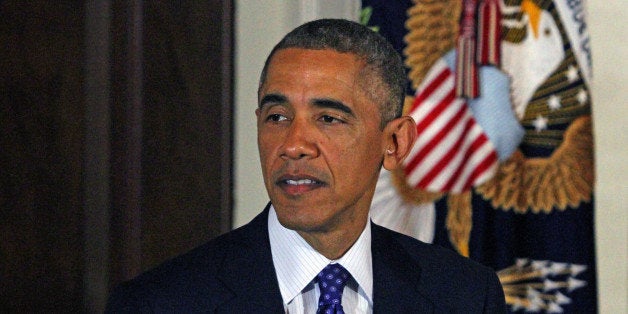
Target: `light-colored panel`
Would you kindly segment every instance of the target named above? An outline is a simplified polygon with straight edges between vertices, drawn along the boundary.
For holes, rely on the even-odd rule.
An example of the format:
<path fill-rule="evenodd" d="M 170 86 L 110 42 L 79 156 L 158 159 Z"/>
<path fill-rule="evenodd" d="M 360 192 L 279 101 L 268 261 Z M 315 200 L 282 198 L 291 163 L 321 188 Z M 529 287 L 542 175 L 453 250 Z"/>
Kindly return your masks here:
<path fill-rule="evenodd" d="M 628 55 L 628 34 L 625 28 L 625 22 L 628 18 L 628 2 L 623 0 L 589 0 L 587 4 L 588 24 L 591 36 L 593 60 L 593 115 L 595 143 L 596 171 L 595 201 L 596 239 L 600 313 L 628 313 L 628 197 L 628 156 L 627 152 L 628 142 L 627 128 L 628 122 L 628 63 L 625 59 Z"/>
<path fill-rule="evenodd" d="M 236 20 L 235 24 L 236 40 L 235 67 L 235 91 L 234 174 L 234 226 L 244 225 L 263 209 L 268 199 L 263 183 L 257 148 L 255 109 L 257 105 L 257 91 L 258 79 L 266 57 L 276 42 L 297 22 L 294 17 L 294 8 L 289 2 L 278 0 L 267 0 L 263 1 L 236 1 Z"/>
<path fill-rule="evenodd" d="M 335 0 L 300 0 L 298 3 L 298 9 L 300 21 L 301 23 L 320 18 L 342 18 L 352 20 L 357 20 L 358 15 L 361 5 L 361 1 L 351 0 L 345 0 L 341 1 Z"/>

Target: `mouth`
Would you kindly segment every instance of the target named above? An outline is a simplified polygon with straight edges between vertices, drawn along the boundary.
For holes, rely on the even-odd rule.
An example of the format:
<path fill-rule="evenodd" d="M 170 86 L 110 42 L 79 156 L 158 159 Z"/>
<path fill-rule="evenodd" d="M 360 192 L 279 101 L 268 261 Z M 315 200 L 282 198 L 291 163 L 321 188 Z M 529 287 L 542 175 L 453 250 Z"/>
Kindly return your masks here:
<path fill-rule="evenodd" d="M 285 176 L 281 176 L 275 183 L 286 193 L 290 195 L 298 195 L 317 189 L 326 185 L 324 182 L 314 177 L 306 176 L 291 176 L 287 175 Z"/>

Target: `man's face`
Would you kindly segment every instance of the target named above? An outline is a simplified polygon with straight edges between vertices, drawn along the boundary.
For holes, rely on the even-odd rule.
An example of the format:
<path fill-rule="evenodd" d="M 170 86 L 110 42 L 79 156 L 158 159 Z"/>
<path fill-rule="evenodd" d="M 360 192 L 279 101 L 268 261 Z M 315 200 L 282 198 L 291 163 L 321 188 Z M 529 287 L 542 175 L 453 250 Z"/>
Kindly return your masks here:
<path fill-rule="evenodd" d="M 366 94 L 358 83 L 364 63 L 352 54 L 341 53 L 331 50 L 314 50 L 290 48 L 277 51 L 269 64 L 266 81 L 259 91 L 260 108 L 256 111 L 259 149 L 265 185 L 280 221 L 287 228 L 306 233 L 329 232 L 348 229 L 360 231 L 364 228 L 378 176 L 386 148 L 385 136 L 380 127 L 381 116 L 377 106 Z"/>

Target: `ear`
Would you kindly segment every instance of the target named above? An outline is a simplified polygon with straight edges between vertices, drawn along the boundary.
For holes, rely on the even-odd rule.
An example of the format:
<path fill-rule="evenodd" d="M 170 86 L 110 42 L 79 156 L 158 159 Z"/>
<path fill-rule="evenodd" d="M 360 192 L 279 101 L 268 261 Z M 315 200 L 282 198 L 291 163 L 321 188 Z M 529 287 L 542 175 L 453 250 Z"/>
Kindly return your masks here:
<path fill-rule="evenodd" d="M 383 165 L 385 169 L 391 171 L 397 169 L 410 152 L 417 135 L 416 125 L 413 119 L 409 116 L 403 116 L 388 123 L 384 130 L 386 137 L 386 142 Z"/>

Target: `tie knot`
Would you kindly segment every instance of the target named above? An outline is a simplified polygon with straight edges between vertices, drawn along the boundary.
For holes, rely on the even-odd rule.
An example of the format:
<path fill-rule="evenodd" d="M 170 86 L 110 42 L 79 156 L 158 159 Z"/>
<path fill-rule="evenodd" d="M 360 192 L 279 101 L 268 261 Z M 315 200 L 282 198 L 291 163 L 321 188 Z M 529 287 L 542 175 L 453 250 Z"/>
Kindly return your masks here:
<path fill-rule="evenodd" d="M 343 290 L 348 280 L 351 276 L 349 272 L 344 267 L 339 264 L 328 264 L 318 275 L 318 283 L 321 293 L 319 300 L 319 307 L 324 306 L 333 306 L 331 307 L 340 306 Z"/>

